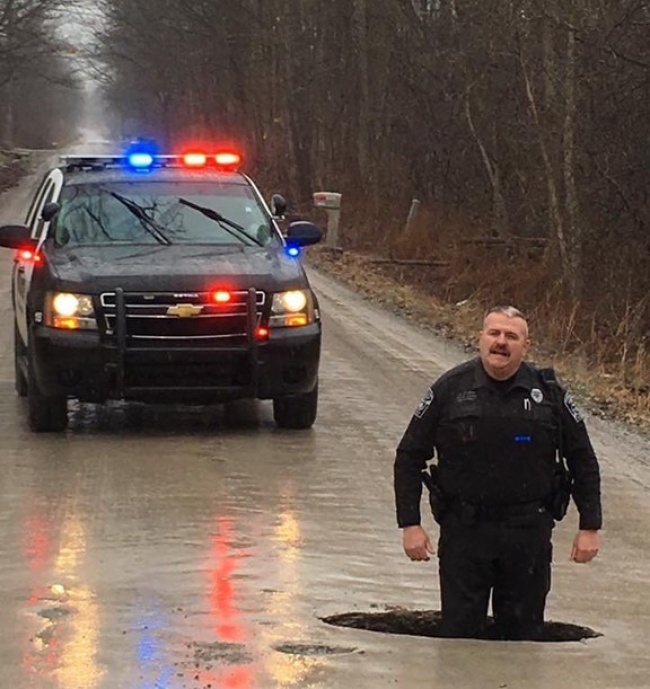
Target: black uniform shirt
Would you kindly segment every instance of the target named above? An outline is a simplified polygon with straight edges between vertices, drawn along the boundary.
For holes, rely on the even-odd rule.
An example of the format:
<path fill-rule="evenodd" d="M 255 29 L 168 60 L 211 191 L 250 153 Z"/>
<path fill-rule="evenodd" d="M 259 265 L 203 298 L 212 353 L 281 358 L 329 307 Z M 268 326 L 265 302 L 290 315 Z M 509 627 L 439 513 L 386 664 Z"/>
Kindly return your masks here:
<path fill-rule="evenodd" d="M 581 529 L 599 529 L 601 525 L 600 479 L 598 463 L 581 416 L 567 391 L 559 386 L 551 386 L 543 380 L 537 368 L 524 361 L 510 382 L 495 381 L 487 375 L 480 361 L 476 358 L 450 370 L 435 382 L 420 403 L 397 449 L 394 471 L 397 520 L 400 527 L 420 524 L 421 474 L 428 460 L 437 455 L 439 485 L 447 501 L 460 500 L 474 505 L 501 506 L 547 500 L 551 493 L 556 448 L 560 447 L 574 480 L 573 497 L 579 512 Z"/>

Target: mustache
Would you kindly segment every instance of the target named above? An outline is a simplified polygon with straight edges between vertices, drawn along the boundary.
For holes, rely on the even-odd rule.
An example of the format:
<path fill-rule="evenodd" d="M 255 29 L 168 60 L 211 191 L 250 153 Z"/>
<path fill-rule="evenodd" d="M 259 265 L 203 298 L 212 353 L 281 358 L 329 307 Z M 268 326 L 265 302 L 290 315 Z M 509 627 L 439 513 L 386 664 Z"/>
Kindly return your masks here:
<path fill-rule="evenodd" d="M 492 347 L 489 351 L 491 352 L 489 353 L 509 354 L 509 349 L 506 347 Z"/>

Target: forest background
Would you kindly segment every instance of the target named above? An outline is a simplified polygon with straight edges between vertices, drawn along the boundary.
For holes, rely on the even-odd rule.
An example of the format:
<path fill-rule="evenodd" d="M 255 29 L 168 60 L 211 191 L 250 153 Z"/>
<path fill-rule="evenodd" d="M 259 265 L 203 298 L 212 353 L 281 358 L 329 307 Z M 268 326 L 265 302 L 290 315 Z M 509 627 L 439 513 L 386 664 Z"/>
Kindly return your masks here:
<path fill-rule="evenodd" d="M 84 72 L 102 86 L 111 133 L 120 137 L 155 136 L 168 150 L 209 142 L 235 142 L 244 150 L 246 168 L 268 196 L 278 191 L 290 198 L 292 215 L 319 217 L 313 207 L 312 194 L 319 190 L 338 191 L 344 198 L 340 232 L 342 251 L 310 250 L 308 260 L 441 331 L 469 340 L 487 304 L 513 303 L 530 315 L 538 355 L 590 390 L 601 408 L 640 422 L 650 418 L 650 0 L 211 0 L 100 0 L 88 21 L 88 3 L 47 0 L 0 0 L 0 127 L 6 147 L 58 141 L 80 113 L 77 48 L 51 28 L 77 12 L 94 36 L 84 51 Z M 405 222 L 414 198 L 419 202 L 417 218 Z"/>

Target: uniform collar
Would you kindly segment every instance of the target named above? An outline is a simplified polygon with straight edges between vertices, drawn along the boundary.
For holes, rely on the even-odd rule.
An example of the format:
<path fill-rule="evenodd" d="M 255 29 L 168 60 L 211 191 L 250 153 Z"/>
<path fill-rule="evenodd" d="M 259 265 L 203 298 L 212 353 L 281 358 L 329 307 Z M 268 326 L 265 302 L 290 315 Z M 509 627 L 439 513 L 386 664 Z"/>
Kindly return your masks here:
<path fill-rule="evenodd" d="M 522 388 L 527 390 L 531 390 L 538 385 L 539 381 L 531 365 L 523 361 L 513 378 L 509 390 L 517 387 Z M 479 357 L 474 360 L 474 389 L 489 387 L 491 379 L 486 372 Z"/>

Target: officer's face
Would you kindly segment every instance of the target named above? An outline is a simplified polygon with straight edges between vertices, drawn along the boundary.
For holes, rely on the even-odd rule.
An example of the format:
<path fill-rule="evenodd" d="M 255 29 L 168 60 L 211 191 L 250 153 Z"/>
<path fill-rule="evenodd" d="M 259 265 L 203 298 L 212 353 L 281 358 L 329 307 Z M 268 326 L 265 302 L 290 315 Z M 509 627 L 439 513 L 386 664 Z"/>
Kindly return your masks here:
<path fill-rule="evenodd" d="M 517 371 L 530 346 L 526 321 L 518 317 L 510 317 L 502 313 L 491 313 L 485 319 L 479 343 L 481 361 L 488 375 L 498 380 L 504 380 L 514 375 Z"/>

